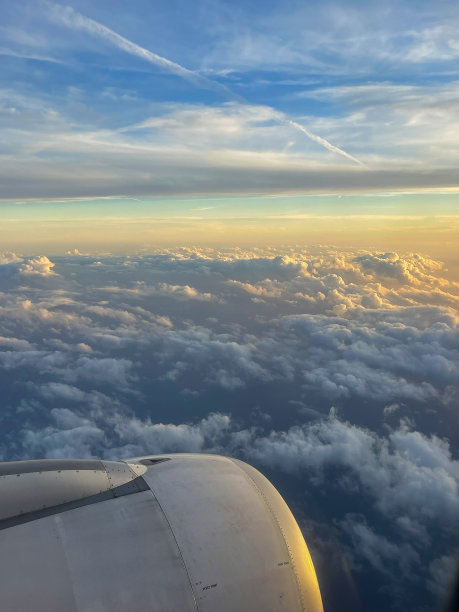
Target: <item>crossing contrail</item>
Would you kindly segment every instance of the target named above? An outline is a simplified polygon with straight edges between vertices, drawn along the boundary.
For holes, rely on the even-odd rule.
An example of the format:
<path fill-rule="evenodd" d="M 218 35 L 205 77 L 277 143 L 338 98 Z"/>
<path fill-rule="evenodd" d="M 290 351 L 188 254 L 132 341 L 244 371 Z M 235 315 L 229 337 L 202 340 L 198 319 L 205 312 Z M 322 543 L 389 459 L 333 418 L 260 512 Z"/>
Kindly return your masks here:
<path fill-rule="evenodd" d="M 298 131 L 302 132 L 310 139 L 316 142 L 331 151 L 341 155 L 363 167 L 365 167 L 365 164 L 355 157 L 349 154 L 345 151 L 334 145 L 322 137 L 312 133 L 300 124 L 294 121 L 290 120 L 286 120 L 286 123 L 290 125 Z"/>
<path fill-rule="evenodd" d="M 93 35 L 104 39 L 124 51 L 140 58 L 166 71 L 189 81 L 196 87 L 213 91 L 228 99 L 241 102 L 250 105 L 250 102 L 232 91 L 224 85 L 201 75 L 181 65 L 140 46 L 100 23 L 77 12 L 72 8 L 49 3 L 52 11 L 52 18 L 70 28 L 83 30 Z M 334 145 L 322 137 L 314 134 L 300 124 L 284 117 L 279 119 L 279 123 L 283 125 L 289 125 L 326 149 L 340 155 L 365 168 L 365 164 L 345 151 Z M 274 111 L 280 115 L 279 111 Z"/>

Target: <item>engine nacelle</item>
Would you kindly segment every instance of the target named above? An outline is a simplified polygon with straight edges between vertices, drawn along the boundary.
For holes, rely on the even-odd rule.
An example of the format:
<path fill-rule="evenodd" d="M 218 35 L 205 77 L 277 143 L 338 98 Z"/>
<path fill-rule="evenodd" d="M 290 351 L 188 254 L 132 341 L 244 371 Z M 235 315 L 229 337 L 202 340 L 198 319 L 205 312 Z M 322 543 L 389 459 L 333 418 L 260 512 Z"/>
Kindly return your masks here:
<path fill-rule="evenodd" d="M 322 612 L 323 608 L 316 576 L 308 549 L 296 521 L 279 493 L 260 472 L 242 461 L 215 455 L 191 454 L 171 454 L 117 462 L 84 460 L 47 460 L 0 463 L 0 609 L 10 612 L 138 612 Z"/>

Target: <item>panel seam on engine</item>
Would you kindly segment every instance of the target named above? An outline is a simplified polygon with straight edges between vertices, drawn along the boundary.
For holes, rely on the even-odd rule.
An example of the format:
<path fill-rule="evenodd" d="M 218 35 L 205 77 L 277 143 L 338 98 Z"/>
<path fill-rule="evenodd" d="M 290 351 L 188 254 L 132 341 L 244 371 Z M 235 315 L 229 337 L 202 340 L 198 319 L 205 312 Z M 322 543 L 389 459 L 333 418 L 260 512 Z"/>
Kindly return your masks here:
<path fill-rule="evenodd" d="M 131 481 L 121 485 L 99 493 L 46 508 L 29 512 L 4 519 L 0 521 L 0 530 L 10 528 L 47 517 L 90 505 L 149 490 L 150 488 L 143 477 L 139 476 Z"/>

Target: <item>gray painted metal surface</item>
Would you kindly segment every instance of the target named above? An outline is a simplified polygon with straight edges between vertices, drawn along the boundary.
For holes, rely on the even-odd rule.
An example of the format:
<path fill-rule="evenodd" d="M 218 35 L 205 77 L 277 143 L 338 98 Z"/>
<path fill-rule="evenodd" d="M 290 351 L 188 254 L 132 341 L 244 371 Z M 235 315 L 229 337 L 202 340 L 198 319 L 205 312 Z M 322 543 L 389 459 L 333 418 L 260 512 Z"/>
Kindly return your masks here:
<path fill-rule="evenodd" d="M 23 612 L 27 610 L 54 612 L 192 612 L 322 612 L 320 593 L 310 555 L 296 522 L 278 492 L 258 471 L 242 462 L 214 455 L 190 455 L 185 454 L 142 458 L 125 462 L 100 462 L 100 466 L 69 463 L 43 466 L 42 462 L 18 462 L 0 465 L 0 516 L 5 522 L 0 532 L 0 610 Z M 53 514 L 34 518 L 43 503 Z M 25 522 L 8 527 L 15 511 Z M 114 492 L 123 489 L 123 496 L 117 497 Z M 78 507 L 72 507 L 71 500 L 78 500 Z M 140 481 L 144 487 L 133 486 Z M 107 491 L 114 495 L 107 499 Z"/>
<path fill-rule="evenodd" d="M 6 463 L 0 464 L 0 520 L 55 506 L 107 491 L 132 481 L 148 470 L 145 466 L 120 462 L 109 462 L 80 460 L 43 460 Z"/>

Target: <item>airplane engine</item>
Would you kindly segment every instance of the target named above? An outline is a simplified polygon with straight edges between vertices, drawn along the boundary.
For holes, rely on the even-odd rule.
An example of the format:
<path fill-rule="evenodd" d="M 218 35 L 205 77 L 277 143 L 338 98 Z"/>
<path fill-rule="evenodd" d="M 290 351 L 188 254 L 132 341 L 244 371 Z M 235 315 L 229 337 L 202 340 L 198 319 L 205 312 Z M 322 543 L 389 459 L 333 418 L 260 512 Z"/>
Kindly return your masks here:
<path fill-rule="evenodd" d="M 296 521 L 279 493 L 261 473 L 246 463 L 217 455 L 189 454 L 172 454 L 119 461 L 55 459 L 0 463 L 0 609 L 9 612 L 277 612 L 323 612 L 317 579 L 308 549 Z"/>

